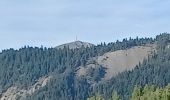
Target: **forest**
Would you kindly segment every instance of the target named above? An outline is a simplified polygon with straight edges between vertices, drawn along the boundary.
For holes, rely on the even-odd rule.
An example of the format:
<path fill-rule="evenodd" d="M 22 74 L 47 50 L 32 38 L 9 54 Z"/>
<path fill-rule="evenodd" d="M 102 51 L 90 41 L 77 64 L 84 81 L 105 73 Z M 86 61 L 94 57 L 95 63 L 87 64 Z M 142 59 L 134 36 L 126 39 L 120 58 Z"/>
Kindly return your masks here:
<path fill-rule="evenodd" d="M 24 98 L 19 96 L 18 95 L 17 100 L 57 100 L 76 100 L 170 100 L 170 86 L 168 85 L 170 82 L 170 47 L 169 49 L 170 41 L 170 34 L 166 33 L 162 33 L 154 38 L 140 38 L 136 37 L 135 39 L 130 38 L 121 40 L 123 41 L 118 41 L 106 44 L 107 43 L 102 43 L 99 45 L 85 48 L 83 45 L 81 48 L 75 49 L 69 49 L 69 47 L 64 47 L 64 49 L 49 48 L 43 47 L 31 47 L 27 46 L 23 47 L 18 50 L 11 49 L 3 50 L 0 54 L 0 94 L 4 93 L 6 90 L 12 86 L 17 86 L 15 87 L 26 89 L 31 86 L 35 84 L 38 79 L 44 76 L 54 76 L 47 85 L 41 88 L 32 95 L 28 95 Z M 80 66 L 84 66 L 88 63 L 88 59 L 102 55 L 108 52 L 120 50 L 124 50 L 136 46 L 144 46 L 147 44 L 157 44 L 156 50 L 150 58 L 148 55 L 148 59 L 144 59 L 142 63 L 140 63 L 131 71 L 125 71 L 117 75 L 109 80 L 104 82 L 100 82 L 100 80 L 103 75 L 104 69 L 101 67 L 90 72 L 89 74 L 91 78 L 96 84 L 94 85 L 91 84 L 88 77 L 77 78 L 75 74 L 76 69 Z"/>
<path fill-rule="evenodd" d="M 159 87 L 157 87 L 154 85 L 148 86 L 150 85 L 145 85 L 144 88 L 142 88 L 139 86 L 135 86 L 133 92 L 132 92 L 130 100 L 170 100 L 170 83 L 169 85 L 163 88 Z M 121 100 L 120 96 L 116 93 L 118 92 L 113 91 L 112 95 L 111 96 L 110 100 Z M 98 95 L 100 94 L 96 95 L 87 99 L 88 100 L 105 100 L 103 96 L 102 98 L 102 95 Z"/>

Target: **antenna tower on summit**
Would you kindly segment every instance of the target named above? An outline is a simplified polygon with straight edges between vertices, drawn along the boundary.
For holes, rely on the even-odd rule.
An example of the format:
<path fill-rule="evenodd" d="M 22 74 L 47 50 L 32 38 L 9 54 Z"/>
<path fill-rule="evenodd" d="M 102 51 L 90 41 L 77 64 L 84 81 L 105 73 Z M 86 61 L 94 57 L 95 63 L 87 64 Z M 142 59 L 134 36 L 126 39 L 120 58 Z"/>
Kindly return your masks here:
<path fill-rule="evenodd" d="M 78 41 L 77 34 L 76 36 L 76 41 Z"/>

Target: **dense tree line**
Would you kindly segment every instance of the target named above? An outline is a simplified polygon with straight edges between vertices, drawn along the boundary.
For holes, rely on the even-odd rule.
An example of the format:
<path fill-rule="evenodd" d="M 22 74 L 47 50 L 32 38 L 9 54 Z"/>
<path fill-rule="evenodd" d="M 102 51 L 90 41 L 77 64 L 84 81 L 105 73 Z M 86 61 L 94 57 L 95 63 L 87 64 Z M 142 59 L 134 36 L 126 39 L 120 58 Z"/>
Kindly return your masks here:
<path fill-rule="evenodd" d="M 170 84 L 164 88 L 160 87 L 156 87 L 155 85 L 145 85 L 143 89 L 141 86 L 134 86 L 134 89 L 131 95 L 130 100 L 170 100 Z M 94 96 L 87 99 L 88 100 L 107 100 L 101 95 L 98 94 Z M 121 100 L 119 95 L 117 94 L 118 93 L 114 91 L 112 94 L 111 98 L 107 99 L 110 100 Z"/>
<path fill-rule="evenodd" d="M 103 96 L 100 94 L 96 94 L 96 95 L 89 98 L 86 99 L 88 100 L 105 100 Z M 112 94 L 111 98 L 107 99 L 110 100 L 121 100 L 120 96 L 118 95 L 116 91 L 113 91 Z"/>
<path fill-rule="evenodd" d="M 78 49 L 69 49 L 68 47 L 64 47 L 64 49 L 48 48 L 28 47 L 24 47 L 18 50 L 11 49 L 3 50 L 0 54 L 0 91 L 2 92 L 6 91 L 9 87 L 14 86 L 27 89 L 30 86 L 34 84 L 39 78 L 43 76 L 52 75 L 53 77 L 47 85 L 27 98 L 31 100 L 56 100 L 57 97 L 60 100 L 85 100 L 89 97 L 93 96 L 96 93 L 103 94 L 103 98 L 107 99 L 112 97 L 112 95 L 116 96 L 120 95 L 120 99 L 126 100 L 130 98 L 130 94 L 132 93 L 134 85 L 138 85 L 143 86 L 146 84 L 155 84 L 162 87 L 167 85 L 170 81 L 169 76 L 170 55 L 169 48 L 166 48 L 169 42 L 170 38 L 170 34 L 161 34 L 154 39 L 150 38 L 139 38 L 133 39 L 131 38 L 127 39 L 123 39 L 123 41 L 117 41 L 114 43 L 108 43 L 110 44 L 103 43 L 99 45 L 86 48 L 83 46 Z M 114 77 L 109 81 L 91 86 L 87 77 L 83 77 L 79 78 L 76 77 L 75 72 L 79 66 L 85 66 L 90 58 L 102 55 L 107 52 L 126 49 L 130 48 L 134 46 L 141 46 L 147 44 L 151 44 L 156 42 L 158 45 L 158 50 L 152 57 L 140 64 L 132 71 L 126 71 Z M 98 82 L 105 75 L 104 70 L 102 66 L 97 69 L 91 69 L 91 72 L 89 74 L 93 81 Z M 116 94 L 113 90 L 117 91 Z"/>
<path fill-rule="evenodd" d="M 157 45 L 157 51 L 153 53 L 153 55 L 146 60 L 146 59 L 142 62 L 144 63 L 140 63 L 131 71 L 126 71 L 117 75 L 117 76 L 112 78 L 112 79 L 105 83 L 102 83 L 96 87 L 98 89 L 95 91 L 100 91 L 100 94 L 103 94 L 106 99 L 109 99 L 111 96 L 113 90 L 116 90 L 123 100 L 128 100 L 130 99 L 130 95 L 132 94 L 134 86 L 137 85 L 138 85 L 144 88 L 145 84 L 151 85 L 155 85 L 161 87 L 167 86 L 169 82 L 170 84 L 170 50 L 169 46 L 170 40 L 170 35 L 168 34 L 164 34 L 157 36 L 155 40 Z"/>
<path fill-rule="evenodd" d="M 144 86 L 146 87 L 142 88 L 139 86 L 135 86 L 134 90 L 132 94 L 131 100 L 170 100 L 170 85 L 169 85 L 164 88 L 160 87 L 162 88 L 158 87 L 154 86 L 155 85 L 149 86 L 150 85 L 146 85 Z"/>
<path fill-rule="evenodd" d="M 154 85 L 146 85 L 142 88 L 141 86 L 135 86 L 132 94 L 131 95 L 131 99 L 129 100 L 170 100 L 170 85 L 169 83 L 166 87 L 162 88 L 163 87 L 158 87 Z"/>

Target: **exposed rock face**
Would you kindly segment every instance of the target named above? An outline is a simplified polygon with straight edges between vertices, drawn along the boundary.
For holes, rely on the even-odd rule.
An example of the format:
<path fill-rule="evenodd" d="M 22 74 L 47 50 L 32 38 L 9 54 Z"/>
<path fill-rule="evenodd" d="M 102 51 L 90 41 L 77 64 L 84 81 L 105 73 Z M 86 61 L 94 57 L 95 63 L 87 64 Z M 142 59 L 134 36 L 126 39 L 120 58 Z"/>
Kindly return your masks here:
<path fill-rule="evenodd" d="M 77 72 L 77 76 L 79 77 L 83 75 L 85 76 L 87 72 L 90 67 L 93 68 L 96 66 L 94 65 L 102 65 L 105 69 L 106 67 L 106 73 L 104 79 L 104 80 L 108 80 L 114 76 L 115 75 L 126 70 L 131 70 L 137 66 L 135 65 L 137 65 L 145 59 L 147 59 L 149 55 L 151 55 L 156 49 L 156 45 L 148 45 L 144 46 L 138 46 L 125 50 L 120 50 L 112 52 L 105 53 L 103 56 L 101 56 L 94 58 L 93 59 L 95 63 L 96 64 L 91 64 L 87 65 L 84 67 L 80 66 Z"/>
<path fill-rule="evenodd" d="M 86 47 L 90 47 L 94 45 L 93 44 L 85 42 L 80 41 L 76 41 L 74 42 L 68 43 L 61 45 L 60 45 L 55 48 L 59 49 L 63 49 L 65 47 L 69 47 L 71 49 L 81 48 L 82 46 Z"/>
<path fill-rule="evenodd" d="M 30 87 L 26 90 L 25 89 L 21 89 L 15 86 L 13 86 L 9 88 L 8 89 L 7 91 L 2 94 L 1 95 L 0 100 L 19 100 L 17 99 L 22 100 L 24 100 L 25 97 L 29 95 L 31 95 L 35 92 L 39 90 L 41 88 L 47 85 L 48 81 L 53 77 L 49 76 L 47 77 L 43 77 L 38 80 L 34 85 Z"/>

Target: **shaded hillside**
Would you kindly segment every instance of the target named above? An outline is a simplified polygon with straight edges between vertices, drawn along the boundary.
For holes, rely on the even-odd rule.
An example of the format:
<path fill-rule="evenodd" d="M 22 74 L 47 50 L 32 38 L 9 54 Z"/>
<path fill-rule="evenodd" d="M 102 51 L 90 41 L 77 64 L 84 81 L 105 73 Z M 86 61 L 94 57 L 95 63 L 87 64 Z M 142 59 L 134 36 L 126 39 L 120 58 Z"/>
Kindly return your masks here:
<path fill-rule="evenodd" d="M 149 85 L 153 85 L 161 87 L 164 87 L 170 83 L 170 50 L 169 46 L 170 40 L 170 35 L 168 34 L 163 34 L 161 35 L 156 37 L 157 48 L 157 52 L 155 52 L 153 56 L 151 56 L 148 60 L 144 60 L 143 63 L 140 64 L 133 69 L 135 70 L 130 71 L 126 71 L 117 75 L 117 76 L 112 78 L 112 79 L 107 82 L 101 83 L 96 87 L 94 88 L 98 90 L 94 90 L 99 92 L 96 93 L 100 93 L 103 94 L 106 99 L 107 100 L 112 97 L 111 96 L 113 91 L 117 91 L 117 93 L 121 96 L 122 100 L 129 100 L 132 93 L 133 89 L 135 85 L 139 85 L 139 86 L 143 87 L 147 84 Z"/>
<path fill-rule="evenodd" d="M 140 86 L 134 86 L 134 89 L 132 94 L 131 95 L 130 100 L 170 100 L 170 84 L 167 86 L 163 88 L 162 87 L 158 87 L 154 85 L 148 85 L 146 84 L 143 88 Z M 107 100 L 100 94 L 96 94 L 98 95 L 95 95 L 87 99 L 88 100 Z M 122 100 L 120 96 L 118 95 L 116 91 L 113 91 L 113 92 L 110 99 L 108 100 Z"/>
<path fill-rule="evenodd" d="M 126 39 L 107 44 L 103 43 L 99 45 L 95 46 L 87 47 L 81 46 L 80 48 L 74 49 L 65 48 L 61 49 L 51 48 L 40 48 L 24 47 L 19 50 L 15 50 L 11 49 L 2 51 L 0 54 L 0 64 L 1 68 L 0 75 L 0 91 L 3 98 L 3 94 L 13 87 L 22 90 L 26 90 L 35 85 L 36 85 L 37 81 L 38 80 L 46 76 L 50 76 L 52 77 L 46 85 L 37 89 L 33 94 L 27 94 L 25 98 L 29 100 L 55 100 L 56 98 L 60 100 L 84 100 L 98 92 L 104 95 L 104 98 L 109 98 L 110 94 L 113 90 L 117 90 L 119 95 L 126 100 L 129 98 L 129 95 L 132 91 L 134 85 L 139 83 L 144 84 L 147 82 L 154 83 L 158 83 L 165 87 L 169 79 L 164 80 L 164 78 L 160 78 L 162 73 L 170 67 L 166 66 L 161 70 L 154 69 L 154 73 L 159 72 L 159 78 L 154 77 L 151 75 L 156 75 L 152 73 L 152 69 L 149 73 L 147 69 L 152 67 L 148 66 L 153 64 L 163 66 L 160 64 L 166 64 L 162 60 L 156 62 L 152 57 L 158 57 L 154 59 L 156 60 L 161 59 L 165 56 L 166 57 L 165 61 L 167 65 L 169 54 L 163 50 L 169 50 L 168 44 L 170 39 L 168 34 L 161 34 L 156 39 L 148 38 L 141 38 L 131 39 L 133 38 Z M 107 81 L 100 81 L 106 74 L 107 69 L 105 69 L 104 65 L 100 67 L 100 64 L 96 64 L 96 68 L 91 68 L 87 75 L 81 77 L 77 77 L 77 71 L 80 66 L 85 66 L 90 64 L 94 64 L 93 60 L 89 60 L 95 58 L 99 58 L 113 52 L 121 52 L 119 50 L 125 51 L 128 50 L 132 50 L 137 47 L 147 47 L 148 45 L 152 45 L 157 44 L 156 50 L 151 57 L 143 63 L 136 67 L 131 71 L 126 71 L 121 73 Z M 144 56 L 146 56 L 150 50 L 144 49 L 145 54 L 141 58 L 145 58 Z M 21 95 L 17 95 L 17 98 L 23 97 Z M 144 66 L 145 63 L 147 67 L 138 67 L 140 66 Z M 163 82 L 159 81 L 159 79 L 163 79 Z M 143 75 L 147 75 L 146 79 Z M 102 64 L 108 63 L 110 65 L 107 61 Z M 167 73 L 163 74 L 168 76 Z"/>
<path fill-rule="evenodd" d="M 48 77 L 43 77 L 38 80 L 37 81 L 34 85 L 30 86 L 25 89 L 16 87 L 11 87 L 6 90 L 2 95 L 1 100 L 14 100 L 23 99 L 21 100 L 27 99 L 25 98 L 29 95 L 31 95 L 37 91 L 41 88 L 42 88 L 47 85 L 47 84 L 50 80 L 52 77 L 50 76 L 46 76 Z"/>

